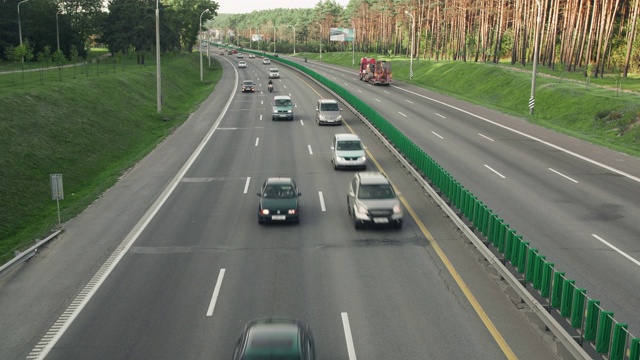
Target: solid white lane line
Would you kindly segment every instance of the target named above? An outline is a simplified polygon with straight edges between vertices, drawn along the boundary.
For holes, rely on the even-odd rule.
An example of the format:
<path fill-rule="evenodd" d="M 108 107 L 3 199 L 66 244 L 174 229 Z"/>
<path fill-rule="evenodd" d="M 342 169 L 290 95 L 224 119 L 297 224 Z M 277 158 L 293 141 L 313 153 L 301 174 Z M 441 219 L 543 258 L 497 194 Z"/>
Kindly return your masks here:
<path fill-rule="evenodd" d="M 257 147 L 259 143 L 259 138 L 260 137 L 256 138 L 255 145 Z"/>
<path fill-rule="evenodd" d="M 579 182 L 575 180 L 555 170 L 551 168 L 547 168 L 551 171 L 571 181 L 575 183 L 577 183 Z"/>
<path fill-rule="evenodd" d="M 413 104 L 413 102 L 409 100 L 405 99 L 405 101 L 411 104 Z"/>
<path fill-rule="evenodd" d="M 438 134 L 433 131 L 430 132 L 441 139 L 443 139 L 443 137 L 442 136 Z"/>
<path fill-rule="evenodd" d="M 351 332 L 348 316 L 347 312 L 342 312 L 341 314 L 347 347 L 348 352 L 349 360 L 357 360 Z"/>
<path fill-rule="evenodd" d="M 478 133 L 478 135 L 493 142 L 495 141 L 489 137 L 486 136 L 480 133 Z"/>
<path fill-rule="evenodd" d="M 446 117 L 438 113 L 436 113 L 434 114 L 442 118 L 446 118 Z"/>
<path fill-rule="evenodd" d="M 596 234 L 592 234 L 592 236 L 606 245 L 631 261 L 637 265 L 640 266 L 640 261 L 637 260 L 632 257 L 619 249 L 613 245 L 603 239 L 597 235 Z"/>
<path fill-rule="evenodd" d="M 492 168 L 485 164 L 484 166 L 499 176 L 504 179 L 505 178 L 507 178 Z"/>
<path fill-rule="evenodd" d="M 209 307 L 207 311 L 206 316 L 212 316 L 217 300 L 224 275 L 226 270 L 224 268 L 222 269 L 221 269 L 216 283 L 211 301 Z"/>
<path fill-rule="evenodd" d="M 405 117 L 406 117 L 408 116 L 402 113 L 403 112 L 398 112 L 399 114 Z"/>
<path fill-rule="evenodd" d="M 303 127 L 304 125 L 304 123 L 302 119 L 300 119 L 300 122 Z"/>
<path fill-rule="evenodd" d="M 259 120 L 262 121 L 263 120 L 263 116 L 261 114 Z"/>
<path fill-rule="evenodd" d="M 324 202 L 323 195 L 322 191 L 319 191 L 319 198 L 321 206 L 321 209 L 324 213 L 326 210 L 325 204 Z"/>
<path fill-rule="evenodd" d="M 312 150 L 311 145 L 308 145 L 309 154 L 312 155 L 313 155 L 313 154 Z"/>
<path fill-rule="evenodd" d="M 640 177 L 635 176 L 599 162 L 549 142 L 515 129 L 514 129 L 468 111 L 438 100 L 414 92 L 391 84 L 392 87 L 412 94 L 419 97 L 435 102 L 489 123 L 522 136 L 546 145 L 560 151 L 610 171 L 628 178 L 636 182 L 640 182 Z"/>
<path fill-rule="evenodd" d="M 376 98 L 374 99 L 378 102 L 380 102 L 382 101 Z"/>
<path fill-rule="evenodd" d="M 247 193 L 250 182 L 251 177 L 247 177 L 246 182 L 244 189 L 244 193 L 246 194 Z"/>

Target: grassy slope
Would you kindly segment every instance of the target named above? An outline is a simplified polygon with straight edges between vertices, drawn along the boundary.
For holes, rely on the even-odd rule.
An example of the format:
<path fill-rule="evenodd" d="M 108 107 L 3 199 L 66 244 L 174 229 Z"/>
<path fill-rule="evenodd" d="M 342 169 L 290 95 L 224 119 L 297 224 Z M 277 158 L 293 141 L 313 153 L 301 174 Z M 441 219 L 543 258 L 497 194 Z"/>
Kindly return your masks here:
<path fill-rule="evenodd" d="M 424 60 L 414 60 L 413 65 L 414 75 L 412 83 L 501 111 L 521 117 L 531 122 L 622 152 L 640 157 L 640 79 L 630 78 L 623 81 L 623 89 L 631 89 L 637 92 L 617 92 L 609 88 L 604 88 L 596 85 L 611 86 L 614 81 L 611 76 L 600 79 L 593 79 L 588 89 L 583 77 L 580 82 L 563 80 L 558 77 L 538 76 L 536 82 L 535 113 L 532 117 L 528 113 L 528 103 L 531 87 L 531 73 L 524 70 L 520 65 L 510 66 L 468 62 L 439 62 Z M 391 58 L 394 79 L 408 81 L 410 61 L 403 57 Z M 352 53 L 323 53 L 323 61 L 351 67 Z M 555 72 L 540 66 L 544 72 L 554 75 L 563 76 L 577 80 L 581 78 L 580 73 L 569 73 Z M 318 60 L 318 54 L 304 53 L 297 56 Z M 356 54 L 356 63 L 363 56 L 379 57 L 374 54 Z"/>
<path fill-rule="evenodd" d="M 64 178 L 65 199 L 60 202 L 63 221 L 78 214 L 115 182 L 122 173 L 149 152 L 176 127 L 183 123 L 196 106 L 208 96 L 221 75 L 221 70 L 217 62 L 212 62 L 212 68 L 205 71 L 205 83 L 199 82 L 199 64 L 197 53 L 165 56 L 162 65 L 163 110 L 161 115 L 157 114 L 155 65 L 118 67 L 109 75 L 70 77 L 71 71 L 66 71 L 67 77 L 61 82 L 28 82 L 22 87 L 18 84 L 12 89 L 4 88 L 0 95 L 0 203 L 0 264 L 10 258 L 14 249 L 23 248 L 35 238 L 44 236 L 57 222 L 56 203 L 50 199 L 49 173 L 62 173 Z"/>

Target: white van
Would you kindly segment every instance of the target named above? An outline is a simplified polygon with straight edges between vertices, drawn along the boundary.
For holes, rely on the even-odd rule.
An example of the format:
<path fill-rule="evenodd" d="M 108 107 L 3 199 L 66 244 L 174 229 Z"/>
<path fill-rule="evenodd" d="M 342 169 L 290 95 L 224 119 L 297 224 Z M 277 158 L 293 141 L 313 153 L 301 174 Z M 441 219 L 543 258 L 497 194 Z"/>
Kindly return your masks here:
<path fill-rule="evenodd" d="M 366 169 L 366 162 L 365 149 L 360 139 L 356 134 L 344 133 L 342 134 L 335 134 L 331 146 L 331 161 L 334 165 L 334 169 L 345 168 L 355 168 Z"/>

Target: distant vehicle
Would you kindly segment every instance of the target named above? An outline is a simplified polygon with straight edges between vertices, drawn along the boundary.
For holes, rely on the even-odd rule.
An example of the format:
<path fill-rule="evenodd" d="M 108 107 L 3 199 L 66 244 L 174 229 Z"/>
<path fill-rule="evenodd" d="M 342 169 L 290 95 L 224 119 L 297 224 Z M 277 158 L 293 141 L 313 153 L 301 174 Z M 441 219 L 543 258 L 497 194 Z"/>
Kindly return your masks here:
<path fill-rule="evenodd" d="M 272 105 L 272 120 L 281 119 L 285 119 L 293 120 L 293 111 L 294 105 L 290 97 L 285 95 L 275 96 Z"/>
<path fill-rule="evenodd" d="M 277 53 L 273 53 L 272 56 L 276 57 L 280 57 L 279 56 Z"/>
<path fill-rule="evenodd" d="M 270 359 L 279 360 L 315 360 L 315 345 L 312 333 L 308 325 L 302 321 L 285 319 L 269 319 L 265 320 L 254 320 L 247 323 L 236 345 L 232 360 Z"/>
<path fill-rule="evenodd" d="M 271 63 L 270 59 L 266 58 L 264 58 L 262 62 L 264 64 L 271 64 Z"/>
<path fill-rule="evenodd" d="M 237 54 L 238 52 L 238 51 L 234 49 L 232 50 L 231 51 L 232 54 Z"/>
<path fill-rule="evenodd" d="M 238 53 L 237 56 L 237 58 L 243 58 L 244 57 L 242 53 Z"/>
<path fill-rule="evenodd" d="M 255 54 L 250 53 L 249 56 L 250 60 L 252 58 L 255 58 Z"/>
<path fill-rule="evenodd" d="M 245 68 L 247 67 L 247 63 L 244 61 L 239 61 L 238 63 L 238 67 L 241 68 Z"/>
<path fill-rule="evenodd" d="M 325 124 L 333 124 L 338 125 L 342 123 L 342 110 L 339 106 L 338 102 L 333 99 L 318 99 L 316 106 L 316 121 L 318 125 Z"/>
<path fill-rule="evenodd" d="M 253 81 L 249 80 L 245 80 L 242 84 L 242 92 L 255 92 L 255 84 Z"/>
<path fill-rule="evenodd" d="M 269 71 L 269 77 L 270 79 L 275 78 L 280 78 L 279 71 L 277 68 L 270 68 Z"/>
<path fill-rule="evenodd" d="M 357 135 L 349 133 L 345 133 L 341 134 L 335 134 L 332 141 L 330 149 L 331 151 L 331 161 L 334 165 L 334 169 L 347 168 L 355 168 L 366 169 L 366 163 L 365 148 L 360 139 Z"/>
<path fill-rule="evenodd" d="M 392 80 L 391 63 L 383 60 L 377 61 L 373 58 L 365 58 L 361 58 L 359 71 L 360 75 L 360 80 L 367 82 L 374 85 L 385 85 L 389 86 Z"/>
<path fill-rule="evenodd" d="M 397 228 L 401 228 L 403 220 L 403 211 L 399 200 L 392 186 L 386 176 L 379 172 L 358 172 L 354 176 L 349 185 L 347 198 L 348 202 L 348 211 L 352 218 L 356 229 L 360 228 L 365 225 L 391 225 Z"/>
<path fill-rule="evenodd" d="M 258 206 L 258 222 L 261 224 L 268 222 L 292 222 L 297 223 L 300 221 L 298 197 L 302 195 L 299 191 L 293 179 L 284 177 L 273 177 L 265 180 L 260 190 L 257 194 L 260 198 Z"/>

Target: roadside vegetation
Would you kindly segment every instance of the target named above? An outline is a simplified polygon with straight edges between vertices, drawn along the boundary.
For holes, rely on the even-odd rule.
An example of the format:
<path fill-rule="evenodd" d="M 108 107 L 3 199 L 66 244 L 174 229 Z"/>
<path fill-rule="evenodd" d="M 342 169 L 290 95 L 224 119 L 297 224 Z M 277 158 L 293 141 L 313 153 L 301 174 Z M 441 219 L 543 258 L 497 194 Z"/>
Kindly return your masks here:
<path fill-rule="evenodd" d="M 0 166 L 2 173 L 0 183 L 0 264 L 12 258 L 15 251 L 31 246 L 34 240 L 46 236 L 57 224 L 56 202 L 50 199 L 49 173 L 63 174 L 65 197 L 60 203 L 62 221 L 71 219 L 82 211 L 117 181 L 124 172 L 147 154 L 186 119 L 211 92 L 221 76 L 221 69 L 218 61 L 212 61 L 209 69 L 205 63 L 204 83 L 199 81 L 199 61 L 197 53 L 165 54 L 162 59 L 162 84 L 163 104 L 162 113 L 158 115 L 156 104 L 156 66 L 149 58 L 146 65 L 138 65 L 135 59 L 125 59 L 98 71 L 95 64 L 89 67 L 89 73 L 77 68 L 63 68 L 61 82 L 57 70 L 46 71 L 52 78 L 41 83 L 37 72 L 25 74 L 35 80 L 21 83 L 19 79 L 11 80 L 12 74 L 0 75 L 0 81 L 3 85 L 0 94 Z"/>
<path fill-rule="evenodd" d="M 368 56 L 392 61 L 393 79 L 404 81 L 522 118 L 533 123 L 624 153 L 640 157 L 640 79 L 633 74 L 622 80 L 612 75 L 586 80 L 579 71 L 564 75 L 560 70 L 553 71 L 547 68 L 537 76 L 534 115 L 529 115 L 528 103 L 531 87 L 531 67 L 524 68 L 518 64 L 514 65 L 470 62 L 413 60 L 414 78 L 409 82 L 410 61 L 405 56 L 380 57 L 375 54 L 355 53 L 356 69 L 360 58 Z M 323 53 L 322 61 L 351 67 L 353 54 L 349 52 Z M 319 61 L 319 53 L 301 53 L 296 55 Z"/>

